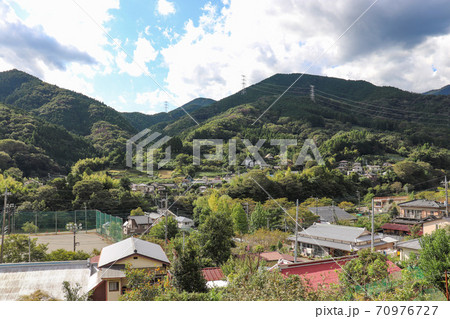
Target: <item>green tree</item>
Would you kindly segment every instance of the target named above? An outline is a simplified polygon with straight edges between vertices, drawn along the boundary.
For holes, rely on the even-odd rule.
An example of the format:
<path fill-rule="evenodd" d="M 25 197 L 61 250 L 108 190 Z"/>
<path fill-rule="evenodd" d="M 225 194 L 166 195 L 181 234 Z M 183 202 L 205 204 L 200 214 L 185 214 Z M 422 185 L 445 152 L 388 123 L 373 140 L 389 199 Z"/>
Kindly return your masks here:
<path fill-rule="evenodd" d="M 446 289 L 444 280 L 445 272 L 450 270 L 450 232 L 445 229 L 438 229 L 430 235 L 426 235 L 419 239 L 421 249 L 418 264 L 423 273 L 426 280 L 444 293 Z"/>
<path fill-rule="evenodd" d="M 201 293 L 207 291 L 205 278 L 203 276 L 201 263 L 199 253 L 194 244 L 188 239 L 185 249 L 178 252 L 178 258 L 175 259 L 173 267 L 174 285 L 179 291 L 193 292 L 197 292 Z"/>
<path fill-rule="evenodd" d="M 86 301 L 88 298 L 90 294 L 88 293 L 81 293 L 83 287 L 79 284 L 78 283 L 76 284 L 72 287 L 70 283 L 67 281 L 63 281 L 62 286 L 63 284 L 63 290 L 66 302 L 67 301 Z"/>
<path fill-rule="evenodd" d="M 343 270 L 339 274 L 339 279 L 342 286 L 347 293 L 353 294 L 355 291 L 355 287 L 362 286 L 384 279 L 389 275 L 388 270 L 387 257 L 381 253 L 373 252 L 368 249 L 364 249 L 359 251 L 358 252 L 358 257 L 349 261 L 344 265 Z"/>
<path fill-rule="evenodd" d="M 138 208 L 131 210 L 130 215 L 131 216 L 144 216 L 145 214 L 141 207 L 138 207 Z"/>
<path fill-rule="evenodd" d="M 29 295 L 23 295 L 18 298 L 18 301 L 55 301 L 59 300 L 51 296 L 47 293 L 41 290 L 37 290 L 35 291 Z"/>
<path fill-rule="evenodd" d="M 261 228 L 267 228 L 267 225 L 269 220 L 269 216 L 267 210 L 266 210 L 262 207 L 261 203 L 257 203 L 255 210 L 252 212 L 250 222 L 250 226 L 252 231 L 255 231 Z"/>
<path fill-rule="evenodd" d="M 54 251 L 53 251 L 46 256 L 46 260 L 51 261 L 58 261 L 79 260 L 85 260 L 92 256 L 89 254 L 83 251 L 78 251 L 74 252 L 72 251 L 68 251 L 64 249 L 58 249 Z"/>
<path fill-rule="evenodd" d="M 247 216 L 241 204 L 239 203 L 233 207 L 232 214 L 234 228 L 235 232 L 236 232 L 241 235 L 247 233 L 249 225 L 248 224 Z"/>
<path fill-rule="evenodd" d="M 220 212 L 216 212 L 210 214 L 206 219 L 204 223 L 200 225 L 199 229 L 200 235 L 200 241 L 202 248 L 202 253 L 205 257 L 209 257 L 217 265 L 223 264 L 231 256 L 231 248 L 235 246 L 232 238 L 234 234 L 233 227 L 233 222 L 230 215 Z"/>
<path fill-rule="evenodd" d="M 29 237 L 25 235 L 19 234 L 14 234 L 5 238 L 4 245 L 4 263 L 12 263 L 41 261 L 45 260 L 46 256 L 47 244 L 37 244 L 37 239 L 31 239 L 29 242 Z"/>
<path fill-rule="evenodd" d="M 161 239 L 165 239 L 165 227 L 166 223 L 165 221 L 165 217 L 161 217 L 160 221 L 150 229 L 149 234 L 151 236 Z M 178 228 L 176 220 L 171 216 L 167 216 L 167 235 L 168 241 L 176 236 L 178 232 Z"/>
<path fill-rule="evenodd" d="M 29 234 L 28 239 L 29 257 L 28 255 L 29 259 L 28 261 L 31 262 L 31 233 L 36 233 L 38 230 L 38 226 L 34 225 L 34 223 L 30 222 L 26 222 L 22 227 L 22 229 L 24 232 Z"/>
<path fill-rule="evenodd" d="M 128 264 L 125 269 L 125 274 L 127 281 L 127 290 L 124 294 L 120 296 L 120 300 L 129 301 L 153 301 L 159 296 L 170 291 L 175 290 L 170 284 L 167 278 L 161 278 L 158 274 L 156 270 L 138 269 L 132 269 Z"/>

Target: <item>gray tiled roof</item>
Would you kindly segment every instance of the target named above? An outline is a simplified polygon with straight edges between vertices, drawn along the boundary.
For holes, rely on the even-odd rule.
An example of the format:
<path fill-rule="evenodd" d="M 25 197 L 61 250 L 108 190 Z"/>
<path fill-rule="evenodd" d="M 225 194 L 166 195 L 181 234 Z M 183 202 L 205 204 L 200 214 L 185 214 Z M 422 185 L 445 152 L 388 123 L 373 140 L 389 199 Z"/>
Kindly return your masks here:
<path fill-rule="evenodd" d="M 322 221 L 331 222 L 335 222 L 337 217 L 338 220 L 356 220 L 357 218 L 348 213 L 344 210 L 336 206 L 323 206 L 321 207 L 310 207 L 309 210 L 314 214 L 318 215 Z"/>
<path fill-rule="evenodd" d="M 446 206 L 445 205 L 439 202 L 430 200 L 422 199 L 419 199 L 410 201 L 402 203 L 401 203 L 397 206 L 404 207 L 414 207 L 433 208 L 443 208 Z"/>
<path fill-rule="evenodd" d="M 162 249 L 160 245 L 159 245 L 135 238 L 128 238 L 128 239 L 118 242 L 109 246 L 107 246 L 102 249 L 98 265 L 98 267 L 102 267 L 110 264 L 136 253 L 143 256 L 161 261 L 165 263 L 170 263 L 166 255 Z"/>
<path fill-rule="evenodd" d="M 396 248 L 407 248 L 409 249 L 420 250 L 421 248 L 420 244 L 419 239 L 414 239 L 410 240 L 401 242 L 398 242 L 396 246 L 398 247 Z"/>
<path fill-rule="evenodd" d="M 147 225 L 152 223 L 152 218 L 149 216 L 129 216 L 128 219 L 132 219 L 133 220 L 139 225 Z"/>
<path fill-rule="evenodd" d="M 311 236 L 324 238 L 332 240 L 338 240 L 352 242 L 356 242 L 357 238 L 364 234 L 364 233 L 368 231 L 364 228 L 346 226 L 327 224 L 316 223 L 311 226 L 305 230 L 299 233 L 299 235 L 304 236 Z"/>

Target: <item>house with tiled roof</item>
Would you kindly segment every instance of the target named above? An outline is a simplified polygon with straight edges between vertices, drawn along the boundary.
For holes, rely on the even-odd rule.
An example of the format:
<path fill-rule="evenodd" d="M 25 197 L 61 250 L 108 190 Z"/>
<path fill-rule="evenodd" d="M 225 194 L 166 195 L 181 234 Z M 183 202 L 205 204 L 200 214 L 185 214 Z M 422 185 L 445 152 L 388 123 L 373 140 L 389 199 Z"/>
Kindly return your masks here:
<path fill-rule="evenodd" d="M 206 284 L 208 288 L 221 287 L 226 286 L 227 284 L 226 278 L 221 268 L 219 267 L 208 267 L 202 269 L 202 273 L 207 283 Z"/>
<path fill-rule="evenodd" d="M 445 216 L 445 204 L 435 201 L 423 199 L 414 200 L 405 202 L 398 204 L 400 211 L 398 216 L 389 223 L 382 225 L 383 232 L 387 234 L 400 235 L 406 236 L 411 234 L 412 227 L 419 226 L 419 235 L 423 234 L 423 225 L 426 223 L 441 219 Z"/>
<path fill-rule="evenodd" d="M 345 220 L 350 221 L 354 221 L 358 219 L 354 216 L 348 213 L 344 210 L 334 205 L 332 206 L 310 207 L 309 210 L 312 213 L 320 217 L 320 222 L 332 223 L 336 223 L 336 222 Z"/>
<path fill-rule="evenodd" d="M 371 247 L 371 233 L 364 228 L 329 224 L 319 223 L 315 223 L 308 228 L 297 234 L 297 244 L 301 255 L 306 256 L 318 257 L 333 256 L 343 256 L 351 254 L 362 249 Z M 379 234 L 374 234 L 374 246 L 375 250 L 383 250 L 392 249 L 395 241 L 391 238 L 387 238 Z M 295 244 L 296 237 L 294 235 L 287 238 Z"/>
<path fill-rule="evenodd" d="M 125 266 L 130 264 L 131 268 L 146 269 L 158 272 L 158 275 L 162 277 L 166 275 L 170 262 L 163 250 L 159 245 L 136 238 L 129 238 L 103 248 L 95 266 L 95 272 L 89 280 L 89 285 L 88 290 L 93 292 L 92 299 L 101 301 L 110 300 L 117 300 L 127 290 L 125 271 Z"/>

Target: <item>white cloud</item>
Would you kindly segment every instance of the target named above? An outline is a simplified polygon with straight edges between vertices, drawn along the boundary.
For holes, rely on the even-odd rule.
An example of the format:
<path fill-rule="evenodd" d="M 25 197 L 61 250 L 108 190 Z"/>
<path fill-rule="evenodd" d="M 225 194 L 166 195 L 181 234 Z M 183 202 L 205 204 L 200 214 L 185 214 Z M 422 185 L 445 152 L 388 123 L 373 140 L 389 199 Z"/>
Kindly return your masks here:
<path fill-rule="evenodd" d="M 177 42 L 160 51 L 168 71 L 166 79 L 168 89 L 176 94 L 183 103 L 199 96 L 220 99 L 241 89 L 241 74 L 247 75 L 247 84 L 252 84 L 276 73 L 299 73 L 304 72 L 371 81 L 379 85 L 394 85 L 403 89 L 421 92 L 450 83 L 450 62 L 445 56 L 450 48 L 448 32 L 450 23 L 441 17 L 449 12 L 450 5 L 441 0 L 435 0 L 426 5 L 439 8 L 439 21 L 424 9 L 425 3 L 417 0 L 411 1 L 399 0 L 394 7 L 389 3 L 380 1 L 334 46 L 330 47 L 339 36 L 372 2 L 368 0 L 355 3 L 343 0 L 329 1 L 308 1 L 230 0 L 222 2 L 226 5 L 220 10 L 209 3 L 203 7 L 203 14 L 197 21 L 188 20 Z M 417 20 L 428 27 L 416 30 Z M 329 48 L 331 48 L 317 61 L 318 57 Z M 437 72 L 432 71 L 431 64 L 437 68 Z M 308 68 L 315 60 L 316 64 Z"/>
<path fill-rule="evenodd" d="M 172 14 L 174 14 L 176 11 L 174 4 L 175 3 L 165 0 L 158 0 L 156 9 L 160 15 L 166 16 Z"/>
<path fill-rule="evenodd" d="M 158 54 L 158 51 L 156 51 L 148 40 L 140 36 L 135 43 L 136 47 L 133 53 L 133 62 L 126 62 L 127 57 L 126 53 L 122 51 L 119 51 L 116 57 L 116 63 L 121 73 L 126 73 L 131 76 L 136 77 L 140 76 L 149 72 L 146 63 L 150 62 L 155 60 Z"/>
<path fill-rule="evenodd" d="M 156 109 L 162 109 L 164 105 L 164 104 L 168 99 L 168 95 L 167 97 L 166 93 L 159 89 L 149 92 L 137 93 L 135 101 L 135 103 L 144 106 L 148 107 L 148 111 L 143 111 L 144 113 L 149 114 L 151 114 L 147 112 L 155 112 Z"/>

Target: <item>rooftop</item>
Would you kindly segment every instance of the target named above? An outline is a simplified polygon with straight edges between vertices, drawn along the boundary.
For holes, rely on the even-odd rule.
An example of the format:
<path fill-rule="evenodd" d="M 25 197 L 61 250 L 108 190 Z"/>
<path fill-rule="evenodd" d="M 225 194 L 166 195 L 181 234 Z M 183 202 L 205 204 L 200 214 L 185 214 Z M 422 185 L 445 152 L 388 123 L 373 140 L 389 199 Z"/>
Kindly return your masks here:
<path fill-rule="evenodd" d="M 202 271 L 204 277 L 206 281 L 216 281 L 225 279 L 225 277 L 220 267 L 209 267 L 207 268 L 203 268 Z"/>
<path fill-rule="evenodd" d="M 411 207 L 430 208 L 436 208 L 440 209 L 445 208 L 445 205 L 442 203 L 435 201 L 423 199 L 418 199 L 414 200 L 402 203 L 397 206 L 404 207 Z"/>
<path fill-rule="evenodd" d="M 4 264 L 0 265 L 0 300 L 17 300 L 20 296 L 28 295 L 38 290 L 44 291 L 56 299 L 64 300 L 64 295 L 62 287 L 63 281 L 67 281 L 73 285 L 80 284 L 82 288 L 81 293 L 87 292 L 88 283 L 91 272 L 89 265 L 86 260 L 82 261 L 43 262 L 8 264 Z"/>
<path fill-rule="evenodd" d="M 348 213 L 344 210 L 336 206 L 323 206 L 321 207 L 310 207 L 309 210 L 314 214 L 318 215 L 322 221 L 331 222 L 335 222 L 337 218 L 337 220 L 354 220 L 358 219 L 354 216 Z"/>
<path fill-rule="evenodd" d="M 404 248 L 416 250 L 420 250 L 421 248 L 420 244 L 419 239 L 414 239 L 410 240 L 401 242 L 398 242 L 396 246 L 398 247 L 396 248 Z"/>
<path fill-rule="evenodd" d="M 305 230 L 299 233 L 300 236 L 305 237 L 318 237 L 326 239 L 342 241 L 349 242 L 356 242 L 358 237 L 368 234 L 368 231 L 364 228 L 336 225 L 329 224 L 315 223 Z"/>
<path fill-rule="evenodd" d="M 108 246 L 104 247 L 102 250 L 98 264 L 98 267 L 103 267 L 132 255 L 137 254 L 169 264 L 170 262 L 167 257 L 160 245 L 132 237 Z"/>

